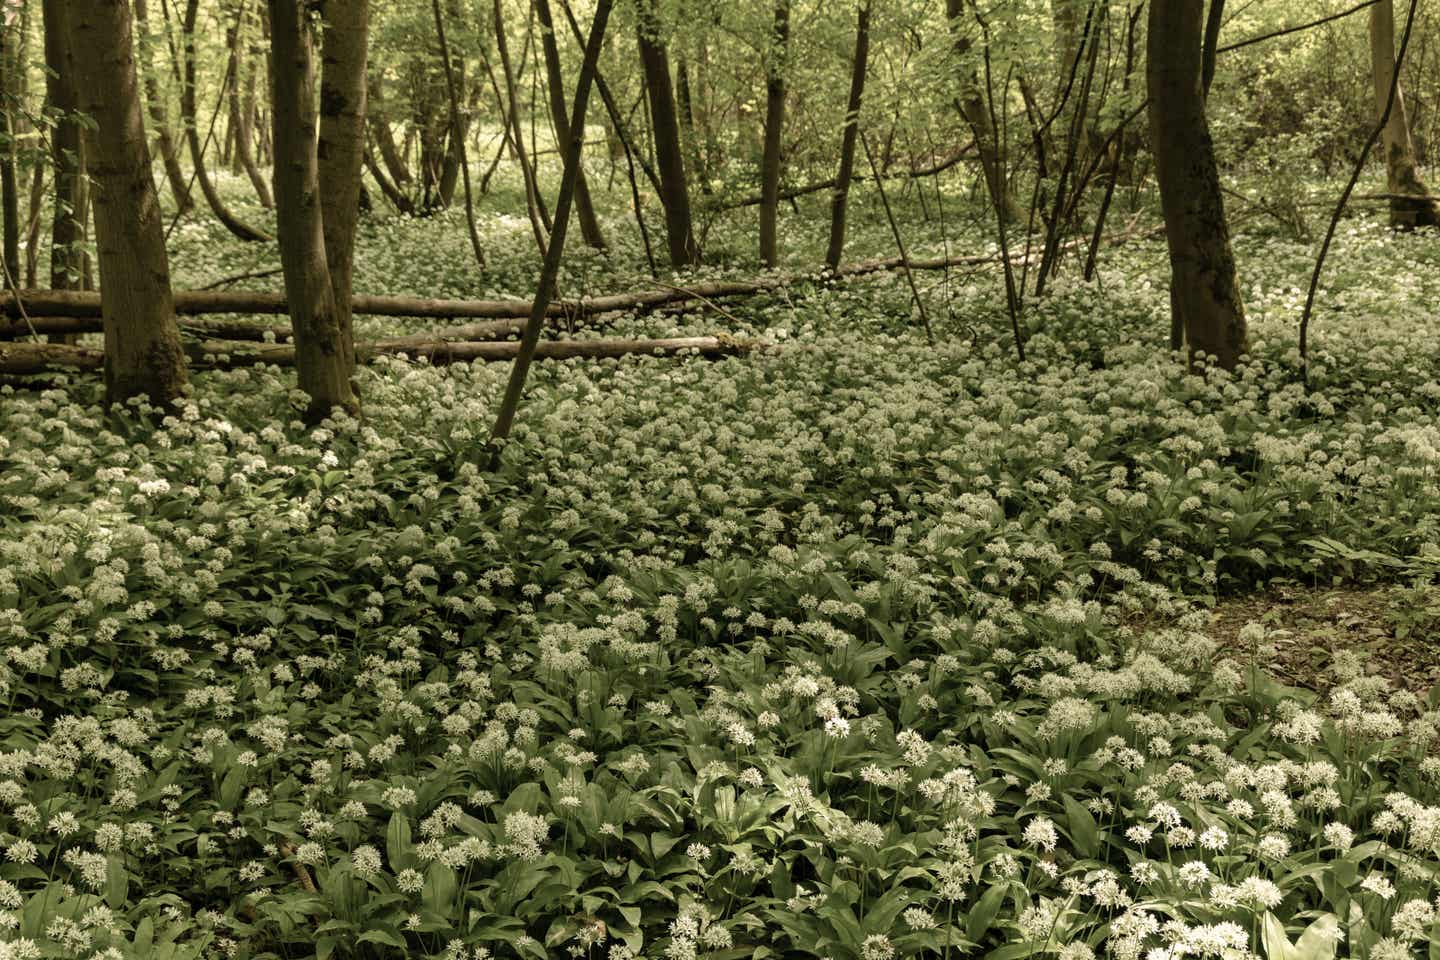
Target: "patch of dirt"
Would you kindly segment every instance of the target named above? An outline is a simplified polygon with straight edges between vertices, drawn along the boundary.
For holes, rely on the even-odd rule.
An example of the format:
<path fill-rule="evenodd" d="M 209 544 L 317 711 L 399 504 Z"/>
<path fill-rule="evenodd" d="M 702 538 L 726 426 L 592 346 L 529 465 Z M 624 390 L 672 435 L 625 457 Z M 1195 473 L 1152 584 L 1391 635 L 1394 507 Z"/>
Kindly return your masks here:
<path fill-rule="evenodd" d="M 1331 667 L 1339 653 L 1350 650 L 1360 655 L 1366 674 L 1379 674 L 1390 681 L 1394 689 L 1407 689 L 1423 698 L 1440 680 L 1440 646 L 1433 639 L 1440 636 L 1440 586 L 1363 588 L 1359 587 L 1319 588 L 1289 585 L 1222 601 L 1215 607 L 1209 633 L 1219 643 L 1222 653 L 1248 664 L 1253 652 L 1239 637 L 1242 627 L 1253 621 L 1266 627 L 1266 644 L 1273 645 L 1275 653 L 1263 666 L 1281 682 L 1325 693 L 1338 683 Z"/>

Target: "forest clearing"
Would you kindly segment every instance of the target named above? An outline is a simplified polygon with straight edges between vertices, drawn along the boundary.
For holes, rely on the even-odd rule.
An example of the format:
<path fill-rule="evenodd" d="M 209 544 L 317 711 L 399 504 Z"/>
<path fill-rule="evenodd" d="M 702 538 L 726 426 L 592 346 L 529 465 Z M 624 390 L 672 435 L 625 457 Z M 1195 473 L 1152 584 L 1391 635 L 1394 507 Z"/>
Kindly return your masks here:
<path fill-rule="evenodd" d="M 1321 3 L 1172 0 L 725 0 L 323 0 L 5 0 L 0 5 L 0 241 L 0 959 L 397 958 L 1183 960 L 1440 957 L 1440 244 L 1433 184 L 1440 137 L 1440 11 L 1403 0 Z"/>

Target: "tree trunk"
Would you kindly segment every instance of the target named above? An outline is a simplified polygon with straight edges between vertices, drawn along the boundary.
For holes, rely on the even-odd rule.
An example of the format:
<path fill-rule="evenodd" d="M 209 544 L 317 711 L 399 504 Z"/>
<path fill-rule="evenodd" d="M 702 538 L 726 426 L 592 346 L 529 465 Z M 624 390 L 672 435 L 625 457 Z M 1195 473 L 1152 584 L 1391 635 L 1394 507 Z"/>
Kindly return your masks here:
<path fill-rule="evenodd" d="M 1382 132 L 1381 144 L 1387 173 L 1388 192 L 1395 195 L 1426 196 L 1431 192 L 1419 177 L 1403 91 L 1396 82 L 1393 106 Z M 1393 0 L 1378 0 L 1369 10 L 1369 33 L 1377 120 L 1384 114 L 1395 69 L 1394 22 Z M 1400 227 L 1432 226 L 1440 224 L 1440 205 L 1433 200 L 1410 200 L 1397 198 L 1390 201 L 1390 225 Z"/>
<path fill-rule="evenodd" d="M 70 48 L 73 35 L 68 19 L 73 5 L 65 0 L 44 0 L 42 7 L 44 22 L 47 96 L 49 107 L 58 114 L 49 135 L 55 182 L 51 256 L 51 286 L 56 289 L 78 289 L 82 286 L 85 230 L 85 157 L 80 125 L 75 117 L 79 107 L 74 87 L 77 64 Z"/>
<path fill-rule="evenodd" d="M 380 158 L 389 174 L 390 179 L 397 189 L 404 190 L 412 182 L 413 178 L 402 157 L 391 128 L 389 114 L 383 108 L 383 81 L 378 73 L 370 77 L 367 101 L 367 122 L 373 134 Z"/>
<path fill-rule="evenodd" d="M 12 23 L 0 23 L 0 95 L 5 99 L 0 105 L 0 138 L 4 139 L 0 147 L 0 215 L 3 219 L 3 245 L 4 287 L 17 286 L 21 283 L 19 249 L 20 225 L 19 203 L 16 164 L 17 144 L 12 116 L 13 105 L 17 103 L 15 76 L 17 72 L 20 22 L 18 18 Z"/>
<path fill-rule="evenodd" d="M 538 251 L 543 259 L 547 246 L 547 236 L 552 226 L 539 191 L 537 173 L 527 153 L 521 123 L 515 75 L 509 54 L 507 34 L 501 0 L 493 0 L 493 23 L 504 83 L 502 111 L 508 114 L 510 142 L 516 160 L 520 166 L 527 193 L 527 206 Z M 501 91 L 497 88 L 495 92 L 500 97 Z M 496 83 L 492 74 L 492 87 Z"/>
<path fill-rule="evenodd" d="M 137 67 L 142 81 L 151 125 L 155 132 L 166 176 L 179 213 L 189 213 L 194 207 L 194 201 L 179 161 L 179 152 L 169 121 L 168 112 L 155 75 L 151 51 L 154 40 L 149 34 L 147 0 L 134 0 L 134 12 L 139 31 L 136 41 L 138 49 Z"/>
<path fill-rule="evenodd" d="M 143 394 L 155 405 L 166 406 L 184 394 L 187 378 L 173 307 L 161 212 L 152 173 L 141 110 L 132 45 L 131 11 L 126 0 L 71 0 L 67 3 L 72 50 L 87 50 L 87 56 L 74 58 L 73 79 L 80 106 L 95 122 L 89 133 L 89 172 L 94 181 L 94 213 L 102 288 L 101 296 L 105 334 L 106 404 L 120 403 Z"/>
<path fill-rule="evenodd" d="M 838 268 L 844 250 L 846 231 L 846 215 L 849 189 L 852 178 L 859 117 L 863 95 L 868 61 L 871 0 L 862 0 L 858 14 L 853 62 L 845 122 L 842 138 L 840 163 L 832 196 L 830 234 L 825 263 L 832 271 Z"/>
<path fill-rule="evenodd" d="M 1149 120 L 1171 264 L 1171 298 L 1173 318 L 1188 342 L 1192 357 L 1203 351 L 1226 369 L 1233 368 L 1246 348 L 1247 332 L 1213 146 L 1206 117 L 1201 78 L 1203 0 L 1152 0 L 1147 21 Z"/>
<path fill-rule="evenodd" d="M 974 137 L 989 195 L 1002 220 L 1007 223 L 1022 219 L 1006 186 L 1001 163 L 997 132 L 994 128 L 974 70 L 964 62 L 973 45 L 973 39 L 963 32 L 964 0 L 946 0 L 946 7 L 958 80 L 958 94 L 956 105 Z"/>
<path fill-rule="evenodd" d="M 446 144 L 437 185 L 438 198 L 441 206 L 447 208 L 452 204 L 463 166 L 467 162 L 464 144 L 470 127 L 468 112 L 458 111 L 454 115 L 446 108 Z M 464 57 L 455 57 L 453 74 L 447 69 L 444 79 L 448 102 L 449 89 L 454 85 L 457 89 L 456 107 L 464 102 L 463 93 L 467 86 Z M 453 2 L 447 2 L 450 19 L 456 21 L 462 18 L 461 12 Z"/>
<path fill-rule="evenodd" d="M 285 291 L 295 336 L 298 382 L 311 399 L 305 415 L 312 423 L 330 415 L 335 406 L 357 415 L 360 405 L 351 385 L 354 347 L 346 344 L 328 266 L 317 151 L 318 120 L 315 108 L 315 70 L 306 0 L 269 0 L 274 64 L 272 114 L 278 227 Z"/>
<path fill-rule="evenodd" d="M 639 17 L 638 44 L 654 139 L 656 162 L 662 186 L 661 197 L 666 217 L 668 246 L 672 265 L 678 268 L 700 264 L 700 253 L 694 238 L 686 176 L 667 52 L 660 34 L 660 26 L 653 0 L 638 0 Z"/>
<path fill-rule="evenodd" d="M 759 243 L 761 264 L 766 267 L 774 267 L 778 261 L 777 221 L 781 166 L 781 138 L 785 116 L 786 84 L 785 76 L 789 39 L 790 0 L 776 0 L 772 35 L 767 53 L 766 108 L 764 124 L 764 141 L 761 168 L 761 187 L 762 201 L 759 208 Z"/>
<path fill-rule="evenodd" d="M 353 257 L 358 216 L 365 137 L 369 19 L 369 0 L 326 0 L 323 8 L 322 61 L 319 98 L 318 179 L 325 254 L 335 305 L 335 312 L 346 369 L 354 369 L 352 305 Z"/>
<path fill-rule="evenodd" d="M 563 73 L 549 0 L 532 0 L 540 24 L 542 47 L 547 77 L 547 88 L 550 110 L 556 136 L 556 148 L 564 154 L 571 136 L 563 79 Z M 586 176 L 583 167 L 578 170 L 574 201 L 583 239 L 588 246 L 603 250 L 606 246 L 603 234 L 593 206 Z"/>
<path fill-rule="evenodd" d="M 242 98 L 241 80 L 245 62 L 242 53 L 243 36 L 236 24 L 227 30 L 227 44 L 229 48 L 229 68 L 231 79 L 227 95 L 230 127 L 233 132 L 233 158 L 252 183 L 262 207 L 273 210 L 274 203 L 270 186 L 258 167 L 253 154 L 253 132 L 250 127 L 248 112 Z"/>
<path fill-rule="evenodd" d="M 196 67 L 194 33 L 198 12 L 199 0 L 188 0 L 182 27 L 184 40 L 184 66 L 181 87 L 181 107 L 186 136 L 195 176 L 199 183 L 201 191 L 213 213 L 229 231 L 239 239 L 251 242 L 268 242 L 273 238 L 237 218 L 223 202 L 211 180 L 204 162 L 204 149 L 197 126 L 196 87 Z M 234 82 L 234 78 L 227 73 L 225 83 Z"/>
<path fill-rule="evenodd" d="M 432 13 L 440 49 L 442 66 L 446 73 L 446 79 L 449 108 L 451 143 L 458 152 L 460 169 L 463 179 L 465 210 L 468 235 L 478 269 L 485 271 L 486 259 L 478 231 L 474 208 L 473 190 L 467 154 L 465 130 L 461 116 L 459 92 L 449 44 L 447 39 L 440 0 L 431 0 Z"/>

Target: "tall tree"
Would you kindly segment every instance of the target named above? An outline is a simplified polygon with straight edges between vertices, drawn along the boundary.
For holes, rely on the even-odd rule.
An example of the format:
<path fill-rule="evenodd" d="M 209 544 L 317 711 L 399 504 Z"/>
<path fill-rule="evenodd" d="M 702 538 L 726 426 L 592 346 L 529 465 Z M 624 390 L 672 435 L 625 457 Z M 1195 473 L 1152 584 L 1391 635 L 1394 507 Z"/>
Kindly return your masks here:
<path fill-rule="evenodd" d="M 253 72 L 247 68 L 244 52 L 244 23 L 246 19 L 243 14 L 227 28 L 227 45 L 229 49 L 228 72 L 231 78 L 227 93 L 227 103 L 230 129 L 233 135 L 233 158 L 251 181 L 262 206 L 268 209 L 273 208 L 274 203 L 270 185 L 262 174 L 254 157 L 253 144 L 253 132 L 250 122 L 250 111 L 245 101 L 242 77 Z"/>
<path fill-rule="evenodd" d="M 181 87 L 181 112 L 195 177 L 210 208 L 217 218 L 238 239 L 254 242 L 268 242 L 271 237 L 237 217 L 223 201 L 210 177 L 205 162 L 205 145 L 202 141 L 197 123 L 197 94 L 195 38 L 199 9 L 199 0 L 187 0 L 182 26 L 184 45 L 184 60 Z M 222 83 L 227 85 L 235 81 L 228 68 Z"/>
<path fill-rule="evenodd" d="M 1233 368 L 1246 348 L 1247 335 L 1245 315 L 1238 284 L 1212 139 L 1208 128 L 1202 84 L 1202 28 L 1204 0 L 1151 0 L 1148 17 L 1147 54 L 1148 113 L 1171 266 L 1172 346 L 1179 346 L 1175 333 L 1183 333 L 1193 357 L 1199 351 L 1214 356 L 1223 368 Z"/>
<path fill-rule="evenodd" d="M 700 263 L 700 253 L 694 237 L 685 167 L 668 56 L 661 34 L 659 18 L 653 0 L 636 0 L 639 13 L 638 45 L 653 133 L 657 167 L 661 182 L 661 200 L 665 210 L 668 246 L 672 265 L 678 268 Z"/>
<path fill-rule="evenodd" d="M 1007 187 L 998 137 L 975 70 L 967 61 L 974 42 L 965 27 L 965 0 L 946 0 L 946 13 L 950 31 L 958 87 L 956 106 L 972 133 L 991 200 L 1003 222 L 1017 221 L 1020 217 Z"/>
<path fill-rule="evenodd" d="M 826 256 L 827 266 L 832 270 L 838 269 L 845 245 L 848 194 L 852 178 L 859 121 L 867 70 L 870 34 L 871 0 L 860 0 L 845 122 L 842 137 L 840 162 L 831 203 L 831 217 L 829 241 Z"/>
<path fill-rule="evenodd" d="M 557 149 L 563 154 L 571 137 L 563 79 L 563 73 L 549 0 L 533 0 L 533 5 L 540 25 L 542 50 L 545 62 L 550 111 L 555 132 Z M 574 203 L 583 238 L 588 245 L 598 249 L 605 249 L 605 241 L 593 205 L 583 165 L 577 172 Z"/>
<path fill-rule="evenodd" d="M 322 60 L 319 101 L 320 109 L 317 152 L 319 192 L 325 252 L 346 369 L 354 370 L 352 306 L 353 258 L 360 203 L 361 175 L 365 145 L 369 35 L 369 0 L 325 0 L 323 5 Z"/>
<path fill-rule="evenodd" d="M 329 415 L 335 407 L 358 414 L 360 404 L 351 382 L 354 361 L 352 344 L 347 344 L 328 264 L 317 151 L 318 121 L 315 105 L 315 71 L 308 0 L 269 0 L 274 69 L 272 84 L 272 138 L 275 160 L 274 177 L 281 262 L 296 347 L 298 386 L 311 397 L 305 417 L 313 423 Z"/>
<path fill-rule="evenodd" d="M 149 35 L 147 0 L 134 0 L 134 13 L 139 32 L 136 38 L 137 66 L 143 86 L 149 116 L 170 188 L 179 212 L 186 213 L 193 209 L 194 203 L 179 158 L 179 149 L 169 122 L 169 115 L 156 77 L 152 51 L 155 40 Z"/>
<path fill-rule="evenodd" d="M 1434 199 L 1412 199 L 1429 196 L 1429 189 L 1419 177 L 1403 90 L 1395 80 L 1394 102 L 1382 131 L 1381 143 L 1387 174 L 1388 191 L 1392 194 L 1389 205 L 1391 225 L 1405 227 L 1440 225 L 1440 206 Z M 1369 9 L 1369 33 L 1376 118 L 1384 117 L 1396 69 L 1394 12 L 1393 0 L 1377 0 Z"/>
<path fill-rule="evenodd" d="M 50 133 L 51 159 L 54 171 L 54 209 L 52 225 L 51 287 L 55 289 L 77 289 L 83 286 L 86 194 L 85 160 L 82 130 L 77 114 L 78 105 L 74 79 L 80 58 L 73 57 L 71 28 L 68 19 L 72 5 L 66 0 L 43 0 L 42 9 L 44 23 L 47 101 L 55 117 Z"/>
<path fill-rule="evenodd" d="M 778 261 L 777 224 L 781 167 L 781 138 L 784 122 L 786 98 L 786 79 L 790 26 L 790 0 L 775 0 L 772 34 L 767 48 L 766 65 L 766 102 L 761 169 L 761 202 L 759 208 L 759 241 L 761 263 L 767 267 L 774 267 Z"/>
<path fill-rule="evenodd" d="M 187 382 L 185 362 L 174 314 L 162 220 L 143 123 L 133 54 L 131 10 L 127 0 L 67 0 L 68 36 L 74 50 L 87 50 L 87 56 L 74 58 L 72 77 L 80 108 L 95 122 L 87 135 L 89 172 L 94 182 L 94 216 L 99 260 L 104 336 L 106 402 L 112 404 L 145 394 L 153 404 L 165 405 L 183 395 Z"/>
<path fill-rule="evenodd" d="M 18 56 L 21 20 L 16 16 L 12 19 L 0 19 L 0 216 L 3 220 L 3 263 L 5 271 L 4 286 L 19 285 L 20 271 L 19 248 L 20 223 L 17 175 L 17 140 L 13 117 L 16 110 L 18 84 L 14 81 L 22 65 Z"/>

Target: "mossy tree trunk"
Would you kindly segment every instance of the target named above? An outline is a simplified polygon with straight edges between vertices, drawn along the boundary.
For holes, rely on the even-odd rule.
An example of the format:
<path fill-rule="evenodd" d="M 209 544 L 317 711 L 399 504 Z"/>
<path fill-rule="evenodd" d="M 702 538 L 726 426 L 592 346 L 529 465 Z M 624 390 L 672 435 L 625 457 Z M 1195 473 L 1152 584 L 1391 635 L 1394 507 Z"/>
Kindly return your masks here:
<path fill-rule="evenodd" d="M 86 136 L 99 262 L 105 347 L 106 403 L 115 403 L 145 394 L 153 404 L 166 405 L 183 395 L 187 380 L 185 362 L 175 319 L 162 220 L 141 111 L 132 42 L 131 10 L 127 0 L 66 0 L 70 42 L 88 55 L 74 58 L 73 81 L 79 107 L 95 121 Z"/>
<path fill-rule="evenodd" d="M 1394 195 L 1390 201 L 1390 225 L 1408 228 L 1440 225 L 1440 203 L 1426 199 L 1401 199 L 1428 196 L 1429 190 L 1418 174 L 1417 163 L 1403 91 L 1397 82 L 1395 86 L 1394 103 L 1381 135 L 1381 146 L 1386 167 L 1388 192 Z M 1394 18 L 1393 0 L 1378 0 L 1369 9 L 1369 30 L 1376 117 L 1384 115 L 1395 69 Z"/>
<path fill-rule="evenodd" d="M 678 268 L 699 264 L 699 249 L 694 236 L 687 179 L 668 55 L 661 33 L 659 17 L 654 6 L 655 0 L 637 0 L 639 13 L 638 44 L 654 140 L 656 163 L 661 183 L 661 197 L 666 219 L 668 248 L 672 265 Z"/>
<path fill-rule="evenodd" d="M 1171 266 L 1172 347 L 1178 347 L 1175 334 L 1182 333 L 1193 357 L 1200 352 L 1213 356 L 1222 368 L 1233 368 L 1246 348 L 1247 335 L 1245 315 L 1237 280 L 1212 139 L 1208 129 L 1202 85 L 1202 42 L 1203 0 L 1151 0 L 1148 17 L 1147 55 L 1148 113 Z"/>
<path fill-rule="evenodd" d="M 840 161 L 831 202 L 831 219 L 829 240 L 826 257 L 827 266 L 833 271 L 839 267 L 845 243 L 848 194 L 853 175 L 855 150 L 859 128 L 858 124 L 867 70 L 870 32 L 871 0 L 861 0 L 857 21 L 856 35 L 846 116 L 842 140 Z"/>
<path fill-rule="evenodd" d="M 786 99 L 786 66 L 789 44 L 790 0 L 775 0 L 773 26 L 766 54 L 766 110 L 764 123 L 761 171 L 761 203 L 759 207 L 759 243 L 761 264 L 773 268 L 778 260 L 777 224 L 781 170 L 781 139 L 784 123 Z"/>
<path fill-rule="evenodd" d="M 318 172 L 325 252 L 347 368 L 354 368 L 351 302 L 353 283 L 353 258 L 360 203 L 361 172 L 365 147 L 369 21 L 369 0 L 325 0 L 322 10 L 324 19 L 319 104 Z"/>
<path fill-rule="evenodd" d="M 311 397 L 306 416 L 312 423 L 330 415 L 335 406 L 356 414 L 360 405 L 351 383 L 354 361 L 352 344 L 347 344 L 328 264 L 317 146 L 319 120 L 315 106 L 315 72 L 310 20 L 307 0 L 268 0 L 271 22 L 273 61 L 272 119 L 278 230 L 285 289 L 294 333 L 299 387 Z"/>

